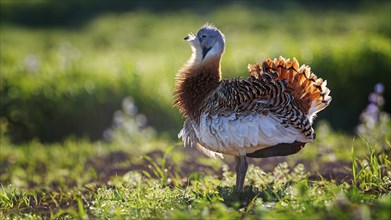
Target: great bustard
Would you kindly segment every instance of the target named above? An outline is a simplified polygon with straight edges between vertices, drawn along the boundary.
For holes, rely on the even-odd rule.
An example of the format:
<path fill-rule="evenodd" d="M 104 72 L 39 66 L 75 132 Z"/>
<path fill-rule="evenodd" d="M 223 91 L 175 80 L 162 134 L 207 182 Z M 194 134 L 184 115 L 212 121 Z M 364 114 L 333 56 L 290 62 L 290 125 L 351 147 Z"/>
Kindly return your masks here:
<path fill-rule="evenodd" d="M 226 154 L 235 156 L 236 164 L 236 189 L 242 190 L 248 165 L 246 157 L 259 158 L 288 155 L 296 153 L 303 148 L 306 143 L 311 142 L 316 138 L 312 125 L 316 113 L 327 107 L 331 101 L 330 91 L 326 86 L 327 81 L 317 78 L 315 74 L 310 72 L 310 68 L 304 65 L 300 67 L 298 62 L 294 57 L 292 61 L 282 57 L 272 60 L 268 59 L 261 64 L 248 65 L 249 77 L 245 79 L 234 79 L 222 80 L 220 61 L 225 48 L 225 38 L 221 31 L 212 25 L 206 24 L 200 29 L 196 35 L 190 34 L 185 37 L 192 47 L 192 55 L 188 62 L 180 69 L 177 75 L 175 93 L 175 105 L 185 117 L 183 128 L 178 135 L 184 142 L 185 146 L 195 147 L 203 153 L 211 157 L 220 156 Z"/>

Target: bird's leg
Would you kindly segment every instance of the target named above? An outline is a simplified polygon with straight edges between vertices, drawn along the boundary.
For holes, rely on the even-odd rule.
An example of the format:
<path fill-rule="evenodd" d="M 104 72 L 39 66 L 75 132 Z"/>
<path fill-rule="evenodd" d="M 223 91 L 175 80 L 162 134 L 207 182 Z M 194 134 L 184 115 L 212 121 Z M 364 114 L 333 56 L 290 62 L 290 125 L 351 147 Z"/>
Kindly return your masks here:
<path fill-rule="evenodd" d="M 245 177 L 247 171 L 248 165 L 245 154 L 240 156 L 236 156 L 235 158 L 236 164 L 235 168 L 236 174 L 236 189 L 240 191 L 244 190 L 243 189 Z"/>

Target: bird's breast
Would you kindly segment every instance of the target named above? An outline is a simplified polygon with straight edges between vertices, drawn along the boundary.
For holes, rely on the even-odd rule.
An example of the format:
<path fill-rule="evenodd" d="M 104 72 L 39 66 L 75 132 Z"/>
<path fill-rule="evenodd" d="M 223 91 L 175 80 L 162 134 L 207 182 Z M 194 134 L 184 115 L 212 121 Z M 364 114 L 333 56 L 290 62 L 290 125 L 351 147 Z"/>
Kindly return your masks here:
<path fill-rule="evenodd" d="M 304 143 L 313 141 L 311 139 L 307 138 L 300 130 L 291 126 L 286 126 L 282 125 L 278 118 L 273 116 L 272 114 L 264 115 L 254 113 L 254 114 L 245 115 L 233 113 L 229 115 L 210 115 L 204 112 L 197 121 L 192 121 L 192 129 L 197 140 L 202 146 L 212 151 L 217 152 L 234 155 L 237 155 L 247 153 L 251 153 L 257 150 L 283 143 L 292 143 L 296 141 L 302 142 Z"/>

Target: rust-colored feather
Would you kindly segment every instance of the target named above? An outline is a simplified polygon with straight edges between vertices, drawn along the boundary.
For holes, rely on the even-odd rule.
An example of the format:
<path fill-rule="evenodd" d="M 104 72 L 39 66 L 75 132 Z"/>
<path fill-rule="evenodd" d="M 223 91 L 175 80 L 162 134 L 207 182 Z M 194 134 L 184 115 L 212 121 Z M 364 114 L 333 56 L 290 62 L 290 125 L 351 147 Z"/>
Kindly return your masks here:
<path fill-rule="evenodd" d="M 310 110 L 317 112 L 327 107 L 331 101 L 331 97 L 329 95 L 330 91 L 327 87 L 327 81 L 323 81 L 323 79 L 318 77 L 313 73 L 311 73 L 310 67 L 303 65 L 299 68 L 299 63 L 294 57 L 292 61 L 290 59 L 286 59 L 280 56 L 279 59 L 273 59 L 275 60 L 268 59 L 264 61 L 261 68 L 259 64 L 248 64 L 248 70 L 251 76 L 258 77 L 266 72 L 277 73 L 275 80 L 286 80 L 287 84 L 286 91 L 293 95 L 301 111 L 306 115 L 311 114 Z M 311 109 L 312 107 L 316 109 Z"/>
<path fill-rule="evenodd" d="M 173 94 L 174 96 L 174 107 L 177 107 L 182 114 L 186 117 L 194 118 L 200 114 L 200 107 L 205 98 L 207 97 L 210 92 L 217 88 L 220 82 L 221 78 L 220 67 L 218 58 L 210 59 L 210 60 L 202 65 L 190 66 L 186 64 L 178 73 L 176 87 Z"/>

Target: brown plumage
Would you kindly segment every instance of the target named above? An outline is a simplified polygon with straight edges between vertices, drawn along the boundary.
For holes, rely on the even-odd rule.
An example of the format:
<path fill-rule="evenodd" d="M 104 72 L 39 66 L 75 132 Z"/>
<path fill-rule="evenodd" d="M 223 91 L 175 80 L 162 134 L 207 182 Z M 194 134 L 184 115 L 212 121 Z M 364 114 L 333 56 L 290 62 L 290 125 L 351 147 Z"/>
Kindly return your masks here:
<path fill-rule="evenodd" d="M 242 190 L 247 169 L 246 156 L 258 158 L 287 155 L 295 153 L 302 149 L 306 143 L 313 141 L 315 136 L 312 126 L 313 120 L 317 113 L 327 107 L 331 101 L 330 91 L 326 86 L 326 82 L 311 72 L 309 67 L 304 65 L 300 67 L 298 62 L 294 57 L 292 61 L 282 57 L 272 60 L 268 59 L 261 64 L 248 65 L 249 77 L 244 79 L 238 78 L 234 79 L 222 80 L 220 62 L 225 46 L 225 37 L 218 29 L 210 25 L 204 25 L 196 35 L 190 35 L 184 38 L 190 42 L 193 50 L 192 57 L 178 73 L 176 86 L 174 94 L 175 100 L 174 104 L 186 118 L 184 126 L 179 135 L 187 146 L 195 147 L 208 156 L 221 156 L 225 154 L 234 155 L 236 159 L 237 189 Z"/>
<path fill-rule="evenodd" d="M 200 113 L 201 108 L 201 104 L 208 95 L 209 94 L 218 87 L 221 81 L 220 67 L 219 63 L 218 58 L 214 58 L 206 61 L 204 65 L 185 66 L 185 67 L 181 69 L 177 77 L 177 81 L 176 88 L 174 92 L 175 99 L 174 106 L 178 107 L 180 111 L 185 117 L 196 118 Z"/>

